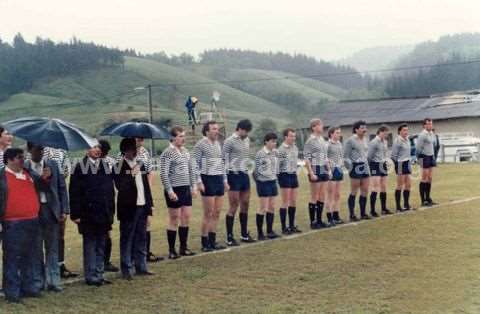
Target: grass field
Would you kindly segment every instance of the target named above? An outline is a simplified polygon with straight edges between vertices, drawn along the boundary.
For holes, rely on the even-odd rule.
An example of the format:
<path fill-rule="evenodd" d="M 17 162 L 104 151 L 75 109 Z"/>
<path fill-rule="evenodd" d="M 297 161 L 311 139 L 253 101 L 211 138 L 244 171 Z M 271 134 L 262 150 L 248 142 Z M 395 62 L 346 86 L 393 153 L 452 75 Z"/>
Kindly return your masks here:
<path fill-rule="evenodd" d="M 157 275 L 150 278 L 140 278 L 128 283 L 115 277 L 114 285 L 99 288 L 89 287 L 80 282 L 67 286 L 63 295 L 47 294 L 42 299 L 26 300 L 26 305 L 16 306 L 7 305 L 0 299 L 0 313 L 292 313 L 479 313 L 480 306 L 480 213 L 477 200 L 447 205 L 454 200 L 460 200 L 480 195 L 477 190 L 480 166 L 476 164 L 448 165 L 441 164 L 437 171 L 432 195 L 442 206 L 425 210 L 391 216 L 363 223 L 311 233 L 298 237 L 264 242 L 221 253 L 210 254 L 151 265 Z M 165 230 L 166 215 L 161 186 L 155 184 L 156 210 L 152 234 L 154 253 L 167 254 Z M 81 264 L 81 241 L 74 227 L 70 223 L 67 239 L 67 262 L 70 268 L 78 270 Z M 298 212 L 299 227 L 307 232 L 307 212 L 305 208 L 308 192 L 306 180 L 302 175 Z M 192 249 L 199 251 L 200 202 L 196 199 L 190 241 Z M 115 246 L 113 261 L 118 265 L 118 223 L 114 227 Z M 415 181 L 412 204 L 418 205 L 417 181 Z M 250 213 L 252 218 L 258 200 L 253 196 Z M 223 241 L 224 223 L 222 218 L 218 237 Z M 254 219 L 250 218 L 250 230 L 254 231 Z M 389 207 L 394 208 L 391 193 Z M 345 203 L 341 215 L 346 218 Z M 275 225 L 279 229 L 278 214 Z"/>

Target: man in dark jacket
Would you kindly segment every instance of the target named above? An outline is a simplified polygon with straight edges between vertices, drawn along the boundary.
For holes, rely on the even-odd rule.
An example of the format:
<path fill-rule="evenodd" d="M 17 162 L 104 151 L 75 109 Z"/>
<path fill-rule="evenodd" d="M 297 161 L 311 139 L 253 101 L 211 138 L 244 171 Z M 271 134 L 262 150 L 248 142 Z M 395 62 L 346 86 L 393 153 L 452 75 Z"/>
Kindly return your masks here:
<path fill-rule="evenodd" d="M 60 268 L 58 263 L 59 243 L 59 223 L 65 220 L 69 213 L 68 196 L 64 177 L 59 170 L 58 164 L 54 161 L 43 157 L 43 147 L 32 143 L 27 143 L 28 152 L 30 153 L 32 159 L 25 161 L 25 166 L 31 173 L 35 172 L 40 176 L 46 168 L 51 172 L 48 189 L 44 191 L 40 191 L 40 209 L 39 213 L 40 235 L 36 244 L 39 256 L 34 273 L 35 281 L 36 286 L 40 289 L 46 289 L 56 292 L 60 292 L 63 290 L 60 285 Z"/>
<path fill-rule="evenodd" d="M 105 164 L 100 161 L 100 146 L 95 146 L 87 151 L 87 155 L 76 165 L 70 179 L 70 198 L 71 220 L 78 225 L 79 232 L 83 237 L 83 246 L 84 274 L 87 285 L 99 286 L 112 283 L 103 277 L 104 269 L 104 260 L 105 240 L 106 234 L 111 228 L 115 209 L 113 175 Z"/>
<path fill-rule="evenodd" d="M 121 141 L 120 150 L 122 154 L 122 158 L 117 165 L 115 169 L 120 169 L 118 174 L 115 174 L 115 184 L 118 191 L 117 196 L 117 215 L 120 222 L 120 243 L 121 269 L 123 278 L 127 280 L 132 280 L 134 265 L 137 275 L 153 275 L 147 268 L 147 253 L 146 242 L 147 218 L 152 215 L 153 202 L 150 187 L 144 165 L 137 161 L 137 151 L 135 138 L 126 138 Z"/>

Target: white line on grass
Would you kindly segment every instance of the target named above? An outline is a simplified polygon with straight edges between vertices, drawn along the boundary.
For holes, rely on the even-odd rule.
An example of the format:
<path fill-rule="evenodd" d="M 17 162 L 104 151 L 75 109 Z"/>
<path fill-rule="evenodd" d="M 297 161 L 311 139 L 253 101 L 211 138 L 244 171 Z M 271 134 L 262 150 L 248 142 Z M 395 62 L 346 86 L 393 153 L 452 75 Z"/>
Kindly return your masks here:
<path fill-rule="evenodd" d="M 458 200 L 454 200 L 449 202 L 428 207 L 421 207 L 416 210 L 412 210 L 400 213 L 396 213 L 391 215 L 382 215 L 376 218 L 373 218 L 369 220 L 361 220 L 357 222 L 349 222 L 335 226 L 335 227 L 312 230 L 305 231 L 297 234 L 285 236 L 272 240 L 258 241 L 254 243 L 241 245 L 236 247 L 228 247 L 227 249 L 205 253 L 199 253 L 191 257 L 182 257 L 182 259 L 198 258 L 207 255 L 227 253 L 232 251 L 270 243 L 271 241 L 295 239 L 317 233 L 337 230 L 342 228 L 358 226 L 362 224 L 371 223 L 378 220 L 403 215 L 415 214 L 416 211 L 422 211 L 450 205 L 455 205 L 469 202 L 480 199 L 480 196 L 476 196 Z M 62 282 L 67 285 L 83 281 L 83 278 L 77 278 L 68 280 Z M 106 273 L 106 277 L 113 278 L 116 274 L 118 277 L 118 273 Z M 172 263 L 177 261 L 170 261 L 166 261 L 160 262 L 160 264 L 167 263 Z"/>

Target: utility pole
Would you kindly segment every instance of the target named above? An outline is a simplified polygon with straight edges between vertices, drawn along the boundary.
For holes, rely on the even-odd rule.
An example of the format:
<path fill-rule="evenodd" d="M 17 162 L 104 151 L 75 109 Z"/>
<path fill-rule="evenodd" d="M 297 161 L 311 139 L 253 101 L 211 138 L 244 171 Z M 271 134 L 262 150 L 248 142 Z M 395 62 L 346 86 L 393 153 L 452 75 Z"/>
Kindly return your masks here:
<path fill-rule="evenodd" d="M 147 84 L 148 97 L 149 115 L 149 123 L 153 124 L 153 114 L 152 95 L 152 87 L 150 83 L 148 86 Z M 153 137 L 151 140 L 151 155 L 153 159 L 155 152 L 155 145 Z"/>

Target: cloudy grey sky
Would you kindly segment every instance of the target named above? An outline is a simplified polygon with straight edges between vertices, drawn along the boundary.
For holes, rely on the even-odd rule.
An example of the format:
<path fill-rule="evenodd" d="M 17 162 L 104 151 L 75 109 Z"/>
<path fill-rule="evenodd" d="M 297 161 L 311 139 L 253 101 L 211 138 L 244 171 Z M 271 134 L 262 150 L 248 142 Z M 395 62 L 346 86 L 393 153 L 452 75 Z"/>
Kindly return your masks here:
<path fill-rule="evenodd" d="M 142 52 L 152 52 L 164 50 L 168 53 L 188 52 L 196 55 L 205 49 L 226 47 L 270 51 L 300 52 L 328 60 L 343 58 L 360 49 L 380 45 L 403 45 L 436 38 L 445 34 L 480 31 L 480 1 L 472 0 L 307 0 L 168 0 L 44 0 L 40 1 L 0 0 L 0 38 L 10 42 L 16 32 L 21 32 L 27 40 L 32 40 L 37 36 L 48 37 L 54 40 L 66 40 L 75 35 L 79 38 L 122 48 L 134 48 Z"/>

